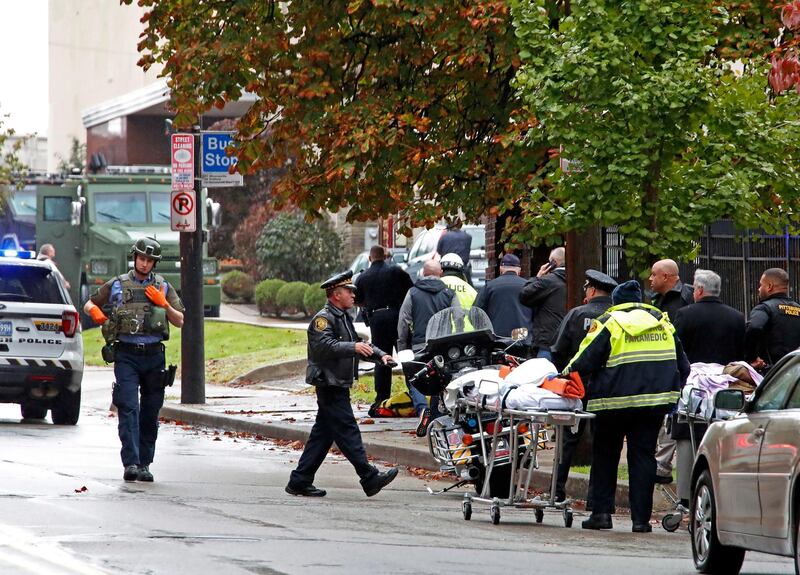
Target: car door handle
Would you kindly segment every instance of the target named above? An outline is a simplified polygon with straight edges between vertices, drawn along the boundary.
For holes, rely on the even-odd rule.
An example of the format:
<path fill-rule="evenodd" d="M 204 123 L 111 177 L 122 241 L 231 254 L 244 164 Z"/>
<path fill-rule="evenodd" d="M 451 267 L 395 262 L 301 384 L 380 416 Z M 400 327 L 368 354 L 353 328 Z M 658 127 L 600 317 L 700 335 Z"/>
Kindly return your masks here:
<path fill-rule="evenodd" d="M 753 430 L 752 434 L 754 438 L 758 439 L 762 438 L 765 432 L 764 428 L 760 427 Z"/>

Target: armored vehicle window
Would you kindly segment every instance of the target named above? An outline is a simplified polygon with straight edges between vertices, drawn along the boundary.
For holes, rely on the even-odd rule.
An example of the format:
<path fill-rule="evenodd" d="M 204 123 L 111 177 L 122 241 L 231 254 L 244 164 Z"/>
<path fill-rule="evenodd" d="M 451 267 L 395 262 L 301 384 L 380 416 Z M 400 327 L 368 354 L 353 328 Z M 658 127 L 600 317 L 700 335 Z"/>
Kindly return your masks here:
<path fill-rule="evenodd" d="M 155 224 L 165 224 L 171 222 L 170 205 L 170 194 L 165 192 L 150 192 L 150 201 L 151 221 Z"/>
<path fill-rule="evenodd" d="M 44 197 L 44 221 L 70 221 L 71 217 L 71 200 L 69 197 L 61 196 Z"/>
<path fill-rule="evenodd" d="M 28 266 L 0 264 L 0 301 L 13 301 L 37 303 L 58 304 L 65 303 L 54 274 L 48 268 Z"/>
<path fill-rule="evenodd" d="M 14 216 L 26 216 L 35 217 L 36 213 L 36 197 L 35 190 L 24 189 L 14 191 L 10 201 Z"/>
<path fill-rule="evenodd" d="M 94 215 L 96 223 L 147 223 L 146 208 L 146 194 L 142 192 L 127 192 L 125 193 L 97 193 L 94 197 Z"/>

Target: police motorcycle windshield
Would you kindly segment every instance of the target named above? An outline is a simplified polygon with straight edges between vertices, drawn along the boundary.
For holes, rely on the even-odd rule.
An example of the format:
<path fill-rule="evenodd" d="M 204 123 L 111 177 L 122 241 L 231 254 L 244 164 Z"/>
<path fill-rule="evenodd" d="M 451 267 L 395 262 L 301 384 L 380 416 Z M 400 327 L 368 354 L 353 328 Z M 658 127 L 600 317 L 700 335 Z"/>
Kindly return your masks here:
<path fill-rule="evenodd" d="M 465 310 L 459 306 L 454 306 L 442 310 L 433 315 L 428 322 L 425 339 L 429 344 L 433 341 L 464 333 L 483 332 L 493 333 L 493 327 L 491 321 L 483 309 L 475 307 Z"/>

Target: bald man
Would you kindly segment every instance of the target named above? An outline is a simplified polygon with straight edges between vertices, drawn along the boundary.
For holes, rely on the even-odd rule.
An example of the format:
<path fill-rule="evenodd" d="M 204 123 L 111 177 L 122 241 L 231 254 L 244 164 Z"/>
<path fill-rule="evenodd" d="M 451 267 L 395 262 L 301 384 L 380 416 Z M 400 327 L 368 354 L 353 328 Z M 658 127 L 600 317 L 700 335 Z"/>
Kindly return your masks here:
<path fill-rule="evenodd" d="M 660 310 L 666 312 L 673 322 L 678 309 L 694 303 L 692 286 L 681 282 L 677 263 L 671 259 L 663 259 L 654 263 L 651 269 L 650 279 L 650 288 L 655 294 L 651 303 Z"/>

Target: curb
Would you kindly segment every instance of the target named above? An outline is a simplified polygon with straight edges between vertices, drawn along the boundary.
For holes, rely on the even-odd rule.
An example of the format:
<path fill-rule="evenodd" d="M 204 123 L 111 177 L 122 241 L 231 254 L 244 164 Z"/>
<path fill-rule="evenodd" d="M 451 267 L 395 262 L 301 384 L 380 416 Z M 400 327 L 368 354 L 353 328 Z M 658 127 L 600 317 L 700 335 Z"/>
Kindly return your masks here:
<path fill-rule="evenodd" d="M 297 360 L 290 360 L 278 363 L 265 365 L 254 369 L 242 375 L 236 377 L 232 381 L 237 383 L 243 381 L 248 381 L 265 382 L 290 376 L 295 376 L 305 372 L 307 365 L 307 359 L 299 359 Z"/>

